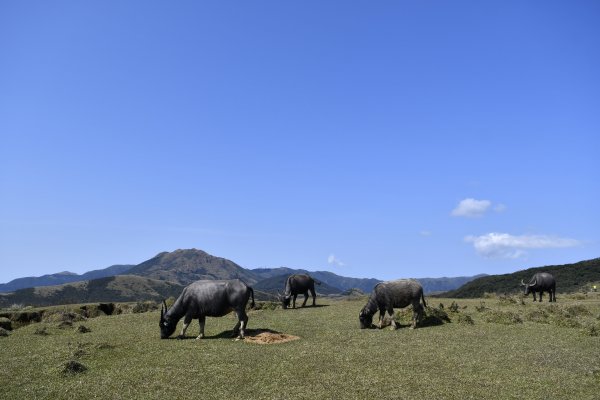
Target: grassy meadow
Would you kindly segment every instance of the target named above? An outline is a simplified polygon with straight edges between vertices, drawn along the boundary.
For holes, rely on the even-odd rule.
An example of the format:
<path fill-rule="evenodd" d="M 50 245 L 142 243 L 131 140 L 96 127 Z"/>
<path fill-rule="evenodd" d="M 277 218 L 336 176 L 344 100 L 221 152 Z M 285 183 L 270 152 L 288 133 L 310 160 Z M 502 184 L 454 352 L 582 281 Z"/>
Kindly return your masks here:
<path fill-rule="evenodd" d="M 298 336 L 300 340 L 267 345 L 232 340 L 229 336 L 236 320 L 231 316 L 207 319 L 205 340 L 195 340 L 199 324 L 195 320 L 188 330 L 186 340 L 159 340 L 159 312 L 102 316 L 61 327 L 55 322 L 35 323 L 15 330 L 7 337 L 0 337 L 0 399 L 193 399 L 362 399 L 366 398 L 407 399 L 468 399 L 547 398 L 600 399 L 600 298 L 591 296 L 577 299 L 559 295 L 557 304 L 533 303 L 530 296 L 522 304 L 520 297 L 490 297 L 482 299 L 447 299 L 427 298 L 430 307 L 425 326 L 411 331 L 406 322 L 398 330 L 358 330 L 358 314 L 367 299 L 346 300 L 318 299 L 321 307 L 290 310 L 258 310 L 249 312 L 249 329 L 266 329 Z M 76 360 L 87 368 L 84 372 L 65 372 L 65 363 Z M 443 323 L 430 316 L 446 314 L 451 321 Z M 408 313 L 399 312 L 396 319 L 405 321 Z M 80 332 L 80 324 L 89 329 L 87 333 Z"/>

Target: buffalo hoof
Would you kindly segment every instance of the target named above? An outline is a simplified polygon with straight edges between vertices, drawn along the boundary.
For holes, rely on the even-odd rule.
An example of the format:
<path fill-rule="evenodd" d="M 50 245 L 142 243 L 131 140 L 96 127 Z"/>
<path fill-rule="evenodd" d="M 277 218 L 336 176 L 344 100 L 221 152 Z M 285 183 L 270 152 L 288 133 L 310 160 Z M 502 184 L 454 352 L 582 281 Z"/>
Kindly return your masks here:
<path fill-rule="evenodd" d="M 201 334 L 197 336 L 196 339 L 197 340 L 203 339 L 205 337 L 203 336 L 205 335 Z"/>
<path fill-rule="evenodd" d="M 184 335 L 178 335 L 177 338 L 178 340 L 182 340 L 186 338 L 185 337 Z"/>

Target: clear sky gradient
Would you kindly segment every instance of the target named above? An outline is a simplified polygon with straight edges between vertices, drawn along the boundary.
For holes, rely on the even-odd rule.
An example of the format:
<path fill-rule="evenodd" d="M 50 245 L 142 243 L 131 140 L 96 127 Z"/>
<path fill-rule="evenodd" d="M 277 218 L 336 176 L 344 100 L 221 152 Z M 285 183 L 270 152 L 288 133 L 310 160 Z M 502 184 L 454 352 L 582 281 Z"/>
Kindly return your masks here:
<path fill-rule="evenodd" d="M 116 264 L 137 264 L 163 251 L 195 247 L 250 268 L 283 266 L 330 271 L 347 276 L 383 278 L 460 276 L 481 273 L 504 273 L 535 266 L 575 262 L 600 256 L 600 1 L 258 1 L 199 2 L 129 1 L 79 2 L 75 1 L 0 2 L 0 281 L 67 270 L 79 273 Z"/>

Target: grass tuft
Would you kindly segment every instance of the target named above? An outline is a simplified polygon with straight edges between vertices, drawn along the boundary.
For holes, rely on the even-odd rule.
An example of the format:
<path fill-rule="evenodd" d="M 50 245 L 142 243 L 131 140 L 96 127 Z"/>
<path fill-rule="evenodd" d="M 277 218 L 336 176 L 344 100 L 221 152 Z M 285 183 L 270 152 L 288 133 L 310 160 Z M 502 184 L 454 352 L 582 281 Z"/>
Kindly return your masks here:
<path fill-rule="evenodd" d="M 494 310 L 487 310 L 484 318 L 486 322 L 502 324 L 506 325 L 510 325 L 519 324 L 523 322 L 522 318 L 518 313 L 510 311 Z"/>
<path fill-rule="evenodd" d="M 457 323 L 467 325 L 474 325 L 474 321 L 472 317 L 470 315 L 461 313 L 457 315 L 456 320 Z"/>
<path fill-rule="evenodd" d="M 38 335 L 43 336 L 49 335 L 49 333 L 46 326 L 44 326 L 42 327 L 36 328 L 35 332 L 34 330 L 34 334 Z"/>
<path fill-rule="evenodd" d="M 78 361 L 74 360 L 70 360 L 64 364 L 62 372 L 64 373 L 62 374 L 76 374 L 85 372 L 88 368 L 83 364 Z"/>

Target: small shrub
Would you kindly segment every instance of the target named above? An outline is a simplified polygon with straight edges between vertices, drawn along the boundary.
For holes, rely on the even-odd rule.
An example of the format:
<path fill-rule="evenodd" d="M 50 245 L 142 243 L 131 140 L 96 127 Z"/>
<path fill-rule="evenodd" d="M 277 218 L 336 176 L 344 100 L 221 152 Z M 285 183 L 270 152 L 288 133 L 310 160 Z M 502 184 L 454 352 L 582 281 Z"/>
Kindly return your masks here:
<path fill-rule="evenodd" d="M 70 360 L 72 361 L 69 361 L 64 364 L 62 372 L 65 374 L 75 374 L 85 372 L 87 369 L 87 367 L 81 363 L 75 360 Z"/>
<path fill-rule="evenodd" d="M 49 334 L 47 330 L 47 327 L 44 326 L 44 327 L 37 328 L 34 332 L 34 334 L 38 335 L 45 336 Z"/>
<path fill-rule="evenodd" d="M 13 304 L 7 308 L 9 309 L 7 310 L 14 311 L 20 311 L 25 309 L 25 306 L 22 304 Z"/>
<path fill-rule="evenodd" d="M 1 317 L 0 318 L 0 328 L 2 328 L 6 330 L 12 330 L 12 322 L 9 318 Z"/>
<path fill-rule="evenodd" d="M 165 302 L 167 306 L 167 308 L 169 308 L 175 303 L 176 299 L 175 297 L 171 296 L 165 300 Z"/>
<path fill-rule="evenodd" d="M 525 314 L 525 320 L 531 322 L 548 324 L 549 322 L 549 314 L 543 309 L 534 309 L 536 310 L 532 310 Z"/>
<path fill-rule="evenodd" d="M 255 310 L 274 310 L 281 307 L 280 303 L 276 302 L 268 301 L 258 301 L 260 302 L 256 302 L 254 309 Z"/>
<path fill-rule="evenodd" d="M 456 317 L 456 322 L 460 324 L 470 325 L 474 325 L 474 321 L 470 315 L 464 314 L 458 314 L 457 319 Z"/>
<path fill-rule="evenodd" d="M 583 326 L 583 333 L 588 336 L 592 336 L 595 337 L 600 336 L 600 325 L 599 325 L 595 323 L 589 323 Z"/>
<path fill-rule="evenodd" d="M 512 305 L 517 304 L 517 300 L 513 297 L 509 295 L 504 294 L 497 297 L 500 305 Z"/>
<path fill-rule="evenodd" d="M 81 321 L 86 319 L 82 314 L 71 311 L 63 310 L 57 310 L 55 311 L 49 311 L 45 313 L 43 320 L 47 322 L 56 322 L 60 323 L 65 322 L 71 323 Z"/>
<path fill-rule="evenodd" d="M 475 306 L 476 311 L 481 312 L 486 312 L 484 311 L 489 310 L 488 306 L 487 308 L 484 301 L 480 301 L 480 305 L 479 306 Z"/>
<path fill-rule="evenodd" d="M 447 313 L 441 308 L 437 308 L 427 307 L 425 311 L 422 319 L 418 325 L 421 326 L 435 326 L 440 325 L 451 322 L 451 321 Z"/>
<path fill-rule="evenodd" d="M 77 330 L 78 332 L 83 333 L 87 333 L 91 332 L 91 329 L 90 329 L 83 325 L 79 325 L 78 329 Z"/>
<path fill-rule="evenodd" d="M 132 311 L 134 313 L 143 313 L 156 310 L 160 307 L 154 302 L 152 301 L 146 301 L 144 302 L 138 302 L 133 306 Z"/>
<path fill-rule="evenodd" d="M 563 313 L 571 317 L 578 317 L 576 316 L 584 317 L 591 316 L 592 314 L 584 305 L 580 304 L 574 304 L 566 307 L 564 309 Z"/>
<path fill-rule="evenodd" d="M 487 310 L 485 318 L 486 322 L 497 323 L 501 324 L 508 325 L 518 324 L 523 322 L 519 314 L 511 311 Z"/>
<path fill-rule="evenodd" d="M 432 326 L 441 325 L 447 322 L 451 322 L 450 318 L 443 308 L 426 307 L 423 313 L 423 316 L 420 322 L 418 322 L 417 326 Z M 412 325 L 413 310 L 410 306 L 404 309 L 396 311 L 394 318 L 395 322 L 401 325 Z M 384 326 L 388 326 L 390 322 L 387 317 L 384 320 Z"/>
<path fill-rule="evenodd" d="M 63 329 L 71 328 L 73 325 L 74 324 L 70 321 L 63 321 L 58 324 L 58 328 Z"/>
<path fill-rule="evenodd" d="M 486 299 L 492 299 L 496 297 L 496 294 L 494 293 L 484 292 L 482 297 Z"/>
<path fill-rule="evenodd" d="M 10 335 L 9 331 L 8 331 L 5 329 L 0 327 L 0 337 L 8 337 Z"/>
<path fill-rule="evenodd" d="M 450 311 L 455 313 L 459 311 L 459 306 L 454 300 L 449 307 L 449 309 Z"/>
<path fill-rule="evenodd" d="M 562 327 L 573 328 L 581 328 L 582 326 L 580 322 L 575 318 L 572 317 L 567 314 L 554 314 L 551 319 L 551 323 L 554 325 Z"/>

